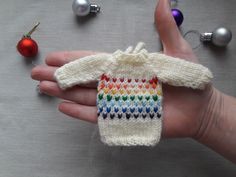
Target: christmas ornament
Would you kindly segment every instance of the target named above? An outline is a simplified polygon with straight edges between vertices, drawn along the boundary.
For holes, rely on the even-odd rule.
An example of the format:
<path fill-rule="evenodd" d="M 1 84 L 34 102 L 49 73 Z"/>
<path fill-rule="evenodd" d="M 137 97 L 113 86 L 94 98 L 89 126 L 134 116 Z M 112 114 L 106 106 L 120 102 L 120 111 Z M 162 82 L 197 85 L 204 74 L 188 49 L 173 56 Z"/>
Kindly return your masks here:
<path fill-rule="evenodd" d="M 87 0 L 74 0 L 72 6 L 73 12 L 78 16 L 85 16 L 91 13 L 95 13 L 95 14 L 99 12 L 100 12 L 100 6 L 96 5 L 97 4 L 92 4 Z"/>
<path fill-rule="evenodd" d="M 224 27 L 220 27 L 218 28 L 217 28 L 211 32 L 207 32 L 201 33 L 197 30 L 190 30 L 184 34 L 184 38 L 193 46 L 195 46 L 191 48 L 195 49 L 198 48 L 201 44 L 201 42 L 207 42 L 212 44 L 218 47 L 225 47 L 229 44 L 232 39 L 232 34 L 231 30 L 228 29 Z M 199 40 L 195 40 L 196 36 L 198 39 Z M 195 45 L 193 44 L 191 43 L 195 43 Z M 199 44 L 196 44 L 197 43 Z"/>
<path fill-rule="evenodd" d="M 216 28 L 213 32 L 209 33 L 208 32 L 202 33 L 200 35 L 200 40 L 203 42 L 212 42 L 215 46 L 224 47 L 228 45 L 232 38 L 232 32 L 228 29 L 224 27 L 218 27 L 220 28 Z"/>
<path fill-rule="evenodd" d="M 25 57 L 35 57 L 37 55 L 38 51 L 38 46 L 36 42 L 36 41 L 31 38 L 31 35 L 39 25 L 40 23 L 38 22 L 28 33 L 24 35 L 20 41 L 19 41 L 17 45 L 17 49 L 20 54 Z"/>
<path fill-rule="evenodd" d="M 178 26 L 179 26 L 183 23 L 184 17 L 182 12 L 178 9 L 175 9 L 175 8 L 171 10 L 172 12 L 172 14 L 174 18 L 177 25 Z"/>

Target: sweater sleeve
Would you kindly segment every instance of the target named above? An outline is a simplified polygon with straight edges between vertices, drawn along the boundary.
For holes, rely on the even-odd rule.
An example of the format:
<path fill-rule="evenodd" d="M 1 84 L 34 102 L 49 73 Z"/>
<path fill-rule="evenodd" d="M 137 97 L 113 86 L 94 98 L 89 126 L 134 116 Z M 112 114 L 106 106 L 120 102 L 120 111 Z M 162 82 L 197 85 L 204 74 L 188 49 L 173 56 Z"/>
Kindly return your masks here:
<path fill-rule="evenodd" d="M 210 82 L 213 77 L 213 76 L 209 69 L 200 64 L 193 63 L 185 60 L 173 57 L 158 53 L 150 53 L 149 55 L 149 59 L 151 67 L 153 71 L 162 82 L 173 86 L 182 86 L 189 87 L 195 89 L 204 89 L 206 85 Z"/>
<path fill-rule="evenodd" d="M 65 89 L 74 86 L 78 84 L 82 84 L 97 80 L 98 80 L 101 75 L 109 69 L 109 65 L 111 61 L 110 56 L 112 55 L 106 54 L 96 54 L 98 55 L 93 55 L 81 58 L 67 64 L 57 69 L 54 75 L 55 78 L 61 89 Z"/>

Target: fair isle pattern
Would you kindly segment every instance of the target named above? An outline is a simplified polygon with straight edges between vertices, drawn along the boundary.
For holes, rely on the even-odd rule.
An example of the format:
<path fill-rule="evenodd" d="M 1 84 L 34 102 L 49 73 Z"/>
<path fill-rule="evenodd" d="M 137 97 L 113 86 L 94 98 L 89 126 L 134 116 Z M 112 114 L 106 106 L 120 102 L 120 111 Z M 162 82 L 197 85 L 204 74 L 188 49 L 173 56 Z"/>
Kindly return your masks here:
<path fill-rule="evenodd" d="M 152 146 L 159 142 L 162 128 L 162 90 L 161 83 L 156 76 L 150 78 L 136 79 L 121 77 L 119 78 L 110 76 L 106 74 L 102 74 L 98 87 L 97 101 L 99 132 L 100 130 L 101 139 L 104 143 L 109 145 L 130 146 L 139 145 L 148 146 Z"/>
<path fill-rule="evenodd" d="M 119 78 L 111 77 L 105 74 L 103 74 L 99 83 L 98 87 L 97 102 L 98 112 L 98 116 L 103 119 L 124 119 L 128 120 L 133 118 L 134 119 L 156 119 L 156 118 L 160 119 L 161 117 L 162 92 L 161 85 L 156 76 L 150 79 L 139 79 L 123 78 Z"/>

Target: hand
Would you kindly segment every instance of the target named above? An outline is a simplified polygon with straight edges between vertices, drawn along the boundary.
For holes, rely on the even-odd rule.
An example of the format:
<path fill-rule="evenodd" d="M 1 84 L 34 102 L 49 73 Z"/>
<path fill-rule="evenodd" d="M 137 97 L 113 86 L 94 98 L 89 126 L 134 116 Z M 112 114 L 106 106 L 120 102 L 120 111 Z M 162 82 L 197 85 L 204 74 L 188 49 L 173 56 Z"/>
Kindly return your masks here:
<path fill-rule="evenodd" d="M 94 54 L 93 52 L 83 51 L 74 51 L 72 52 L 57 52 L 48 55 L 46 59 L 46 66 L 37 66 L 32 71 L 32 78 L 40 81 L 40 89 L 43 93 L 66 100 L 59 104 L 59 110 L 65 114 L 83 120 L 95 123 L 97 122 L 96 93 L 97 95 L 96 84 L 93 84 L 81 86 L 77 86 L 63 92 L 58 86 L 53 77 L 55 70 L 59 67 L 75 59 Z M 172 87 L 167 85 L 163 85 L 164 99 L 163 105 L 164 109 L 164 113 L 163 132 L 162 137 L 193 137 L 197 136 L 206 111 L 207 104 L 209 103 L 213 89 L 210 85 L 203 91 L 190 89 L 181 87 Z M 185 59 L 194 62 L 198 62 L 198 61 L 191 48 L 188 43 L 184 40 L 179 31 L 171 14 L 170 5 L 168 0 L 160 0 L 155 13 L 155 18 L 156 26 L 160 36 L 163 46 L 163 52 L 168 55 Z"/>

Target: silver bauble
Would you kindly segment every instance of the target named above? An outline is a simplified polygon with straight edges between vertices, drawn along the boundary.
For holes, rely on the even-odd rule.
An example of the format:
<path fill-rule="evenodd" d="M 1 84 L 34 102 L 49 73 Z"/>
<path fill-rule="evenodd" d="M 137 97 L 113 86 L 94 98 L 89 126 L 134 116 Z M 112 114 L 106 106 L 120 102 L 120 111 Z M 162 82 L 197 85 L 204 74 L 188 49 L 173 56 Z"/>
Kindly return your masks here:
<path fill-rule="evenodd" d="M 214 46 L 224 47 L 228 45 L 232 38 L 232 32 L 228 29 L 224 27 L 218 27 L 220 28 L 216 28 L 213 32 L 209 33 L 210 32 L 202 33 L 200 35 L 200 40 L 204 42 L 212 42 L 212 44 L 216 45 Z"/>
<path fill-rule="evenodd" d="M 232 37 L 232 33 L 229 29 L 222 27 L 215 29 L 212 33 L 212 43 L 217 46 L 227 46 L 230 41 L 231 41 Z"/>
<path fill-rule="evenodd" d="M 89 4 L 91 3 L 87 0 L 74 0 L 72 6 L 73 12 L 78 16 L 85 16 L 91 13 L 96 13 L 100 11 L 100 7 L 98 5 L 94 4 Z"/>

